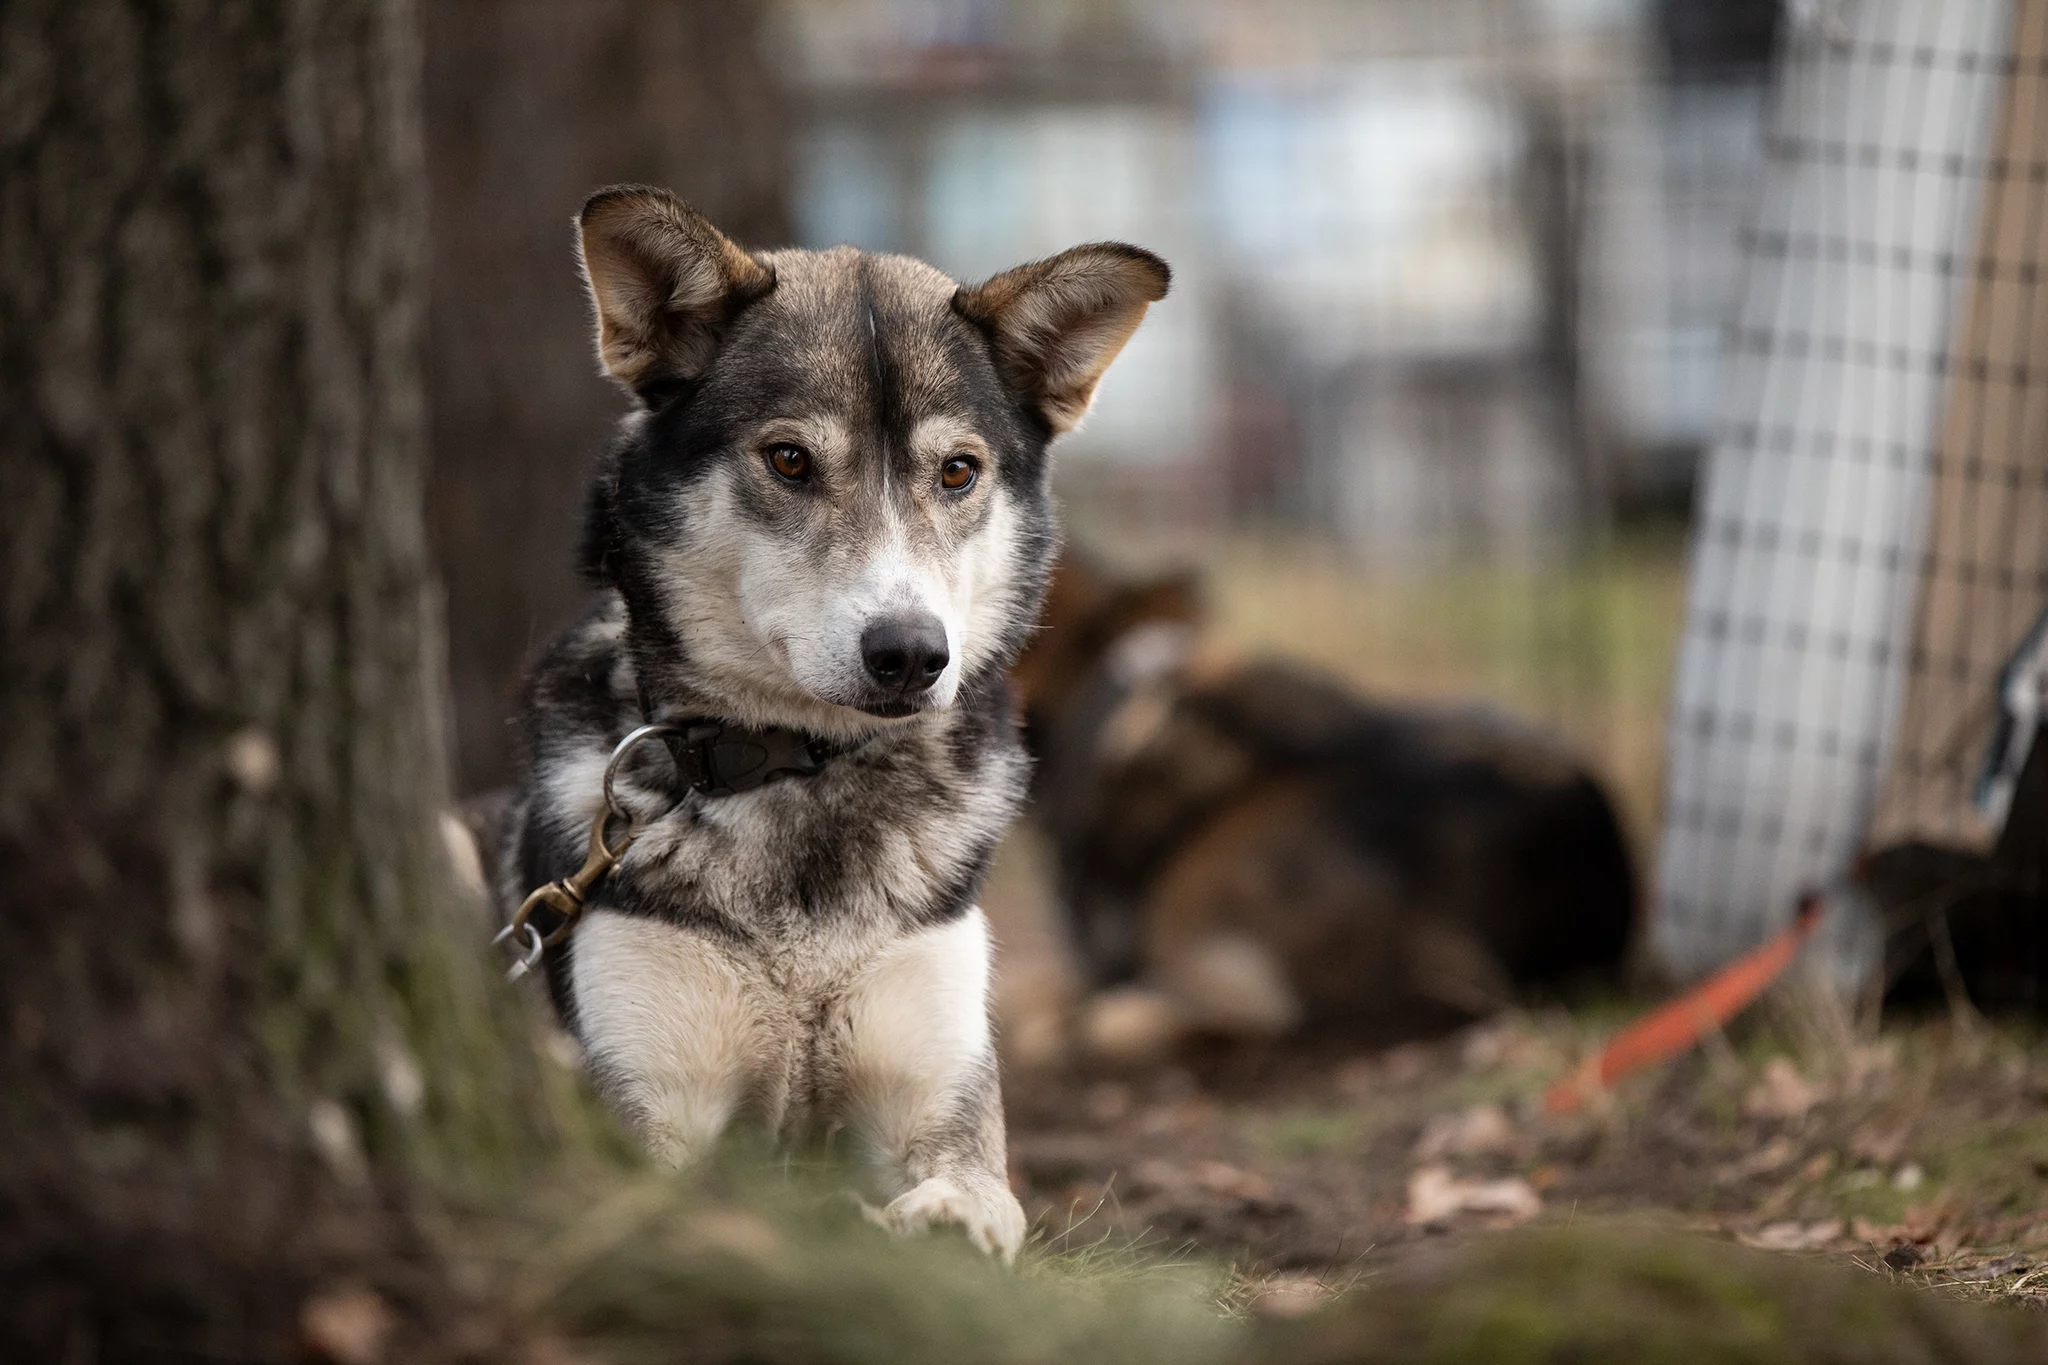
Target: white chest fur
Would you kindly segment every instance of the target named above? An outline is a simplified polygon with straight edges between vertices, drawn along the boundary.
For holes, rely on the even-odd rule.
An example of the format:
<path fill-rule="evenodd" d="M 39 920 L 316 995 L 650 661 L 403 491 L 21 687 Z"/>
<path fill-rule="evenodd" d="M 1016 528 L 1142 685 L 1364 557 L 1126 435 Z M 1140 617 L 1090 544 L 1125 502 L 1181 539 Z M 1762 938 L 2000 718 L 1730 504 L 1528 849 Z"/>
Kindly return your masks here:
<path fill-rule="evenodd" d="M 678 1165 L 702 1154 L 739 1112 L 752 1109 L 773 1128 L 797 1123 L 852 1129 L 881 1157 L 899 1159 L 917 1132 L 962 1097 L 954 1092 L 979 1068 L 993 1066 L 986 1004 L 990 951 L 985 919 L 977 908 L 948 923 L 907 933 L 848 935 L 844 924 L 788 951 L 765 951 L 647 917 L 595 910 L 577 930 L 570 980 L 578 1029 L 598 1080 L 661 1158 Z"/>

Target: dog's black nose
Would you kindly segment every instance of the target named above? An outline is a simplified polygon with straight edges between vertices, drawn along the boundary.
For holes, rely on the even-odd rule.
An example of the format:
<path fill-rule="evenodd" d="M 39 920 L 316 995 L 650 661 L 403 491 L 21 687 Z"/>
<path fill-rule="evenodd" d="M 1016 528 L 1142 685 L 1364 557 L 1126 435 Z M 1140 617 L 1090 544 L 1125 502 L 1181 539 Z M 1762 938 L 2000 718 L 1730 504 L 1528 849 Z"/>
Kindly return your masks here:
<path fill-rule="evenodd" d="M 928 689 L 938 680 L 950 659 L 943 623 L 927 612 L 882 618 L 869 625 L 862 635 L 861 646 L 866 670 L 876 683 L 894 692 L 910 695 Z"/>

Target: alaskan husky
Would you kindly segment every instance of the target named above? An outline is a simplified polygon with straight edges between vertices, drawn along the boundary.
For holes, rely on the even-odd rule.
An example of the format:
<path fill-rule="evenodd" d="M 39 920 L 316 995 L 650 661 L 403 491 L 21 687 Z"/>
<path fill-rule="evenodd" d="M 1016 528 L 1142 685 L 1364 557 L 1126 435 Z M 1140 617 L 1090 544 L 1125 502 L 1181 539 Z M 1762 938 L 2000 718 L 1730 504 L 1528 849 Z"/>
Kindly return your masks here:
<path fill-rule="evenodd" d="M 663 738 L 619 757 L 615 798 L 636 836 L 544 963 L 551 991 L 601 1090 L 661 1161 L 681 1165 L 705 1153 L 732 1120 L 751 1114 L 782 1135 L 849 1133 L 878 1163 L 888 1225 L 905 1232 L 956 1223 L 985 1251 L 1013 1256 L 1026 1225 L 1007 1183 L 1003 1117 L 986 1003 L 991 943 L 975 899 L 994 846 L 1024 798 L 1029 774 L 1006 672 L 1037 617 L 1057 539 L 1048 489 L 1047 444 L 1083 418 L 1103 373 L 1170 281 L 1162 260 L 1132 245 L 1092 243 L 965 287 L 917 260 L 850 249 L 745 251 L 666 191 L 626 185 L 594 194 L 577 220 L 601 366 L 633 399 L 588 494 L 583 565 L 597 592 L 586 614 L 547 648 L 526 685 L 524 781 L 502 828 L 498 889 L 510 902 L 583 864 L 614 748 L 645 723 Z"/>

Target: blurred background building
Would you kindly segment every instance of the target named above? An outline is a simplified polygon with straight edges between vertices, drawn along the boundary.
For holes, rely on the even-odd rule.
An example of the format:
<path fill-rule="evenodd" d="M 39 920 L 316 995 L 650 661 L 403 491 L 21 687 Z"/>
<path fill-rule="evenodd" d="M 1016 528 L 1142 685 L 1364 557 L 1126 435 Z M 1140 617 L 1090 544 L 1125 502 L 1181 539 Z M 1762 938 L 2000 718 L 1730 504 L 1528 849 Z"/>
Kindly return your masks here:
<path fill-rule="evenodd" d="M 1176 288 L 1111 374 L 1089 428 L 1064 451 L 1062 476 L 1096 518 L 1187 531 L 1250 524 L 1330 536 L 1377 566 L 1544 553 L 1645 507 L 1682 508 L 1698 453 L 1713 429 L 1721 336 L 1735 297 L 1737 232 L 1756 172 L 1775 6 L 1590 0 L 1119 0 L 789 0 L 774 18 L 803 96 L 791 198 L 799 238 L 917 254 L 966 279 L 1087 238 L 1124 237 L 1159 248 L 1176 266 Z"/>

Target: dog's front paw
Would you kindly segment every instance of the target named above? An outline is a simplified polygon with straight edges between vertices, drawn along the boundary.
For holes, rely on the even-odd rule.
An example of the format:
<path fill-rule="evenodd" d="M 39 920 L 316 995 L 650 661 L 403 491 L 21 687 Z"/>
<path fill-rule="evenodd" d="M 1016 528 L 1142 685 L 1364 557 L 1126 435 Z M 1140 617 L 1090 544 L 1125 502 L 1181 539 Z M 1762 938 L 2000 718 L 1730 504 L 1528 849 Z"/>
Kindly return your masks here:
<path fill-rule="evenodd" d="M 931 1177 L 890 1202 L 880 1213 L 878 1222 L 899 1235 L 919 1235 L 941 1225 L 961 1226 L 973 1244 L 986 1253 L 999 1256 L 1005 1263 L 1012 1261 L 1023 1240 L 1027 1224 L 1021 1206 L 1011 1191 L 992 1182 L 985 1188 L 968 1189 L 947 1176 Z"/>

